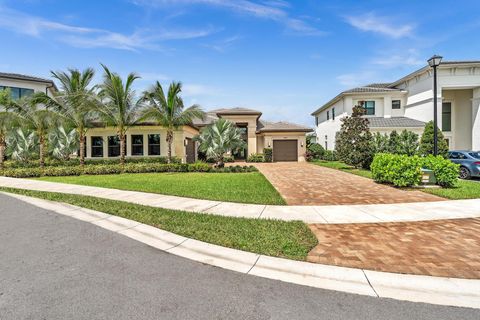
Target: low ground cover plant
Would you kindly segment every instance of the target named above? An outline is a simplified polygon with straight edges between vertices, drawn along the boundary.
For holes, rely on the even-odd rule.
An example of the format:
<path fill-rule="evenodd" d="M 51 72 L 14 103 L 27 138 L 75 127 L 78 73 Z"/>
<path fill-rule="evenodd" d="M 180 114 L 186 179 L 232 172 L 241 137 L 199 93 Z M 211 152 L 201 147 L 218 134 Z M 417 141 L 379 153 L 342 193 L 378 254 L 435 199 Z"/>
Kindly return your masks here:
<path fill-rule="evenodd" d="M 248 162 L 260 163 L 265 162 L 265 158 L 263 154 L 252 154 L 248 156 L 247 161 Z"/>
<path fill-rule="evenodd" d="M 422 168 L 432 170 L 437 180 L 437 184 L 443 187 L 454 187 L 458 181 L 459 166 L 440 156 L 435 157 L 431 155 L 426 157 L 401 155 L 395 154 L 380 153 L 375 156 L 371 166 L 372 176 L 375 181 L 381 183 L 388 183 L 398 187 L 407 187 L 419 185 L 421 182 Z"/>
<path fill-rule="evenodd" d="M 188 164 L 173 163 L 169 164 L 163 163 L 126 163 L 125 165 L 115 164 L 103 164 L 79 166 L 48 166 L 44 168 L 32 167 L 34 168 L 13 168 L 0 171 L 0 175 L 18 178 L 29 178 L 45 176 L 67 176 L 90 175 L 104 175 L 126 173 L 139 173 L 172 172 L 209 172 L 216 173 L 216 172 L 229 173 L 254 172 L 258 170 L 252 166 L 233 166 L 222 168 L 214 168 L 207 163 L 197 162 L 198 163 Z"/>

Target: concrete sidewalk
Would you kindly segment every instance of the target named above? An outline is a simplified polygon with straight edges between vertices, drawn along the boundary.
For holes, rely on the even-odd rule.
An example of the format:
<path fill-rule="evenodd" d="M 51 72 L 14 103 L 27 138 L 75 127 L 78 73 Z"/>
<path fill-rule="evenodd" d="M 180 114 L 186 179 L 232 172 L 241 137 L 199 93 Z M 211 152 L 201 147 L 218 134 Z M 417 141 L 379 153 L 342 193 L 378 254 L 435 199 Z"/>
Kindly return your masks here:
<path fill-rule="evenodd" d="M 93 187 L 34 180 L 0 177 L 0 187 L 7 187 L 32 190 L 82 195 L 121 201 L 162 208 L 212 214 L 225 216 L 284 220 L 286 221 L 299 220 L 309 224 L 373 223 L 421 221 L 480 217 L 480 199 L 431 202 L 424 202 L 393 204 L 354 205 L 314 206 L 282 206 L 234 203 L 178 197 L 158 194 Z"/>
<path fill-rule="evenodd" d="M 192 260 L 230 270 L 246 274 L 308 286 L 369 296 L 435 304 L 475 308 L 480 308 L 480 280 L 472 280 L 399 274 L 315 264 L 266 256 L 218 246 L 187 238 L 134 221 L 111 215 L 70 205 L 23 196 L 10 194 L 5 194 L 40 208 L 90 223 L 105 229 L 131 238 L 163 251 Z"/>

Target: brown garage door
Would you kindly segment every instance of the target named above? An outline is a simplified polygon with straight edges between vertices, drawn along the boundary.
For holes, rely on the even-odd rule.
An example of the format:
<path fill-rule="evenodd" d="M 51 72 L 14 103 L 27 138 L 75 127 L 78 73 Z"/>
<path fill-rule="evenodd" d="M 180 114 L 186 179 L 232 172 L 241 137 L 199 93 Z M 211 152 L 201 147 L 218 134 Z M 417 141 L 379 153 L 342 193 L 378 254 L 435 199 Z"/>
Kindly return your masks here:
<path fill-rule="evenodd" d="M 297 146 L 298 140 L 273 140 L 273 161 L 298 161 L 298 153 Z"/>

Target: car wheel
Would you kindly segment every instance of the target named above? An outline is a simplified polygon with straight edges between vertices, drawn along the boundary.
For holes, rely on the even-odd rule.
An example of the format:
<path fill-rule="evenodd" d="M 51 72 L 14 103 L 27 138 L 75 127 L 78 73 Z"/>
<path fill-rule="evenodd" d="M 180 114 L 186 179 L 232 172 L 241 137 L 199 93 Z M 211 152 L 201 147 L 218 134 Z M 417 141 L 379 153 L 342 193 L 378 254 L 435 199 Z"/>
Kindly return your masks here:
<path fill-rule="evenodd" d="M 460 170 L 459 178 L 460 177 L 462 179 L 470 179 L 471 177 L 471 175 L 469 169 L 465 167 L 461 167 Z"/>

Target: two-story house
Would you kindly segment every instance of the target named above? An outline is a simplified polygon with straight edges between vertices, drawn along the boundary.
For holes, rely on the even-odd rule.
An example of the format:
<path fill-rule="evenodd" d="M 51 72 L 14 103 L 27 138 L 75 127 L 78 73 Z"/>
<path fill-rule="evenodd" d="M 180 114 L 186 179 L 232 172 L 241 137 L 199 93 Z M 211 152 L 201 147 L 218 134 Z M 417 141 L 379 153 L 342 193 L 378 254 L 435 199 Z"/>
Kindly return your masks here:
<path fill-rule="evenodd" d="M 12 73 L 8 73 L 0 72 L 0 90 L 9 89 L 13 99 L 18 99 L 23 97 L 32 95 L 34 93 L 38 92 L 42 92 L 50 96 L 57 90 L 55 83 L 51 80 L 27 75 Z"/>
<path fill-rule="evenodd" d="M 392 83 L 375 83 L 342 92 L 312 113 L 315 118 L 317 142 L 323 145 L 330 150 L 335 149 L 335 137 L 341 126 L 341 118 L 352 114 L 352 108 L 362 102 L 365 109 L 365 117 L 369 118 L 371 132 L 389 133 L 394 130 L 401 131 L 405 129 L 421 134 L 426 122 L 433 120 L 433 71 L 428 65 Z M 438 106 L 437 114 L 438 126 L 443 132 L 451 149 L 480 150 L 480 61 L 444 61 L 438 68 L 438 92 L 437 96 Z"/>

